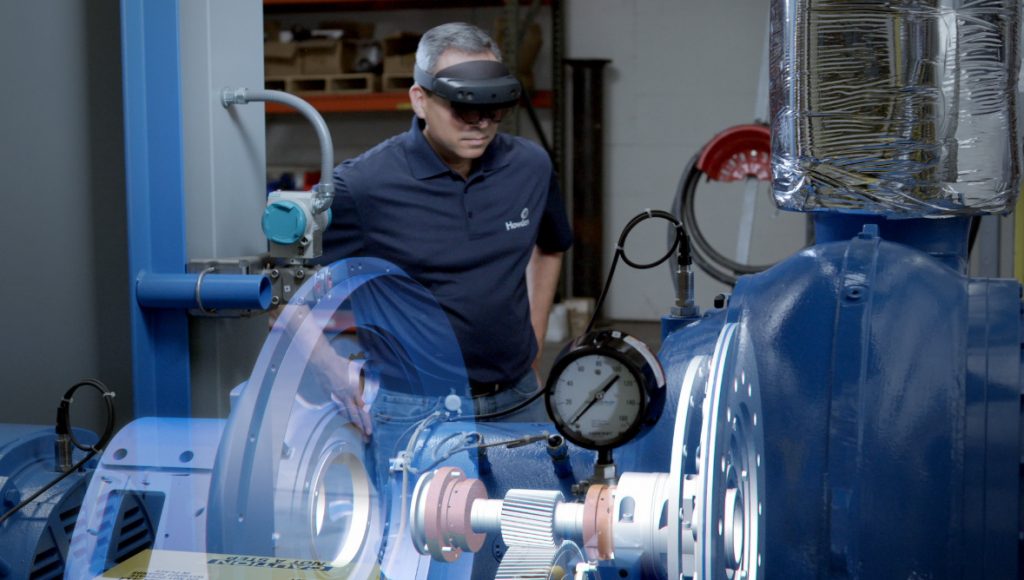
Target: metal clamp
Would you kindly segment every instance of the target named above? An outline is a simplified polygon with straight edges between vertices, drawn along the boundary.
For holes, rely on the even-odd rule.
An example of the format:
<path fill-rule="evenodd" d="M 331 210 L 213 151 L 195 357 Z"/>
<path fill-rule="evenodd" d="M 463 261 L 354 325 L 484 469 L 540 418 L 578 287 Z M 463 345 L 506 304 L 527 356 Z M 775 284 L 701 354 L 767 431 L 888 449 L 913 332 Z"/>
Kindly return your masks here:
<path fill-rule="evenodd" d="M 204 277 L 208 274 L 215 271 L 215 267 L 208 267 L 199 273 L 196 281 L 195 290 L 195 300 L 199 310 L 205 314 L 212 314 L 216 312 L 216 309 L 208 309 L 203 306 L 201 295 L 201 288 Z"/>

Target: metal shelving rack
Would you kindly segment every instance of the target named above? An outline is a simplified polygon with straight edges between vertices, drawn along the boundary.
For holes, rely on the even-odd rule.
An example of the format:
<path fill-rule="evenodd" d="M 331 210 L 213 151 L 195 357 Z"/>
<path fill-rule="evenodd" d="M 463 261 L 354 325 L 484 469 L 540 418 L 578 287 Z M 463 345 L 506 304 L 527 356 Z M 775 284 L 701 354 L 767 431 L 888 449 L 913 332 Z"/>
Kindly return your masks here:
<path fill-rule="evenodd" d="M 506 21 L 511 23 L 507 38 L 518 38 L 519 9 L 526 7 L 535 14 L 539 5 L 550 9 L 552 22 L 551 47 L 552 69 L 552 89 L 535 91 L 530 100 L 534 109 L 552 109 L 552 139 L 547 143 L 559 175 L 563 175 L 564 151 L 564 75 L 562 62 L 564 49 L 563 0 L 481 0 L 433 0 L 427 3 L 420 0 L 263 0 L 264 16 L 270 16 L 302 12 L 349 11 L 383 11 L 407 9 L 470 8 L 485 6 L 504 6 L 506 10 Z M 411 110 L 407 94 L 403 91 L 348 94 L 301 95 L 322 113 L 394 112 Z M 268 115 L 294 114 L 291 109 L 268 102 L 265 109 Z M 515 62 L 515 44 L 506 51 L 506 61 Z M 537 132 L 542 135 L 539 125 L 535 122 Z M 515 127 L 510 127 L 511 132 L 517 132 Z"/>

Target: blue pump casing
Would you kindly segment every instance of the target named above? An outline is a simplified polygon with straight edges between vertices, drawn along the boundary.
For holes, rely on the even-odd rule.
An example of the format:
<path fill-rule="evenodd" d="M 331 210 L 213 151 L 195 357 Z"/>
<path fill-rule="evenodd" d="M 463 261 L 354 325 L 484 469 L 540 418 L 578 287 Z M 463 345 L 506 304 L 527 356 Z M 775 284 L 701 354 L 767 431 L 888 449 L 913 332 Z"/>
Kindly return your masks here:
<path fill-rule="evenodd" d="M 818 215 L 818 243 L 761 274 L 741 278 L 726 309 L 713 311 L 700 321 L 666 336 L 660 354 L 671 385 L 678 385 L 692 352 L 703 352 L 725 320 L 742 322 L 757 359 L 764 419 L 767 543 L 763 566 L 769 578 L 1017 578 L 1020 504 L 1021 352 L 1021 285 L 1012 280 L 971 279 L 965 275 L 967 231 L 966 219 L 888 221 L 881 217 Z M 664 442 L 674 420 L 675 402 L 670 399 L 660 426 L 634 445 L 624 470 L 665 471 Z"/>

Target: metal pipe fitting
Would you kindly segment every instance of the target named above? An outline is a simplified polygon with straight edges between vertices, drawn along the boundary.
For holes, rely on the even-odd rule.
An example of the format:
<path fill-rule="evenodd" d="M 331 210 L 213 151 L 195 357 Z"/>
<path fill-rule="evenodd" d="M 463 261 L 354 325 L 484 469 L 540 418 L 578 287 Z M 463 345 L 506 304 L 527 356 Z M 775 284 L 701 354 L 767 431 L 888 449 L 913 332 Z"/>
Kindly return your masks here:
<path fill-rule="evenodd" d="M 320 182 L 311 189 L 316 195 L 313 208 L 315 213 L 321 213 L 330 208 L 334 198 L 334 186 L 332 181 L 333 169 L 333 143 L 325 121 L 318 111 L 307 101 L 285 92 L 272 90 L 252 90 L 245 88 L 225 88 L 222 92 L 221 99 L 223 106 L 227 108 L 233 105 L 240 105 L 255 101 L 260 102 L 273 102 L 292 107 L 306 118 L 314 127 L 320 144 L 321 160 L 321 169 Z"/>

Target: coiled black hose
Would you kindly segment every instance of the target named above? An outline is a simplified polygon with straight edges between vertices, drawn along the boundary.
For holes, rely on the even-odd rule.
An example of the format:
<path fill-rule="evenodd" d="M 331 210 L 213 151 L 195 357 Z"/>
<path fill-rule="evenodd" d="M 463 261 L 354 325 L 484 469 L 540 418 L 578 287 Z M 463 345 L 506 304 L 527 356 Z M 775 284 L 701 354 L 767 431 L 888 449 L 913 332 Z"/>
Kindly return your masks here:
<path fill-rule="evenodd" d="M 692 258 L 694 263 L 716 280 L 733 287 L 739 276 L 764 271 L 772 265 L 758 265 L 744 264 L 731 259 L 718 252 L 711 244 L 700 229 L 696 218 L 695 205 L 696 190 L 700 180 L 705 174 L 697 165 L 700 155 L 699 153 L 692 157 L 678 184 L 672 207 L 673 214 L 679 217 L 692 243 Z M 670 230 L 669 237 L 674 234 Z"/>

